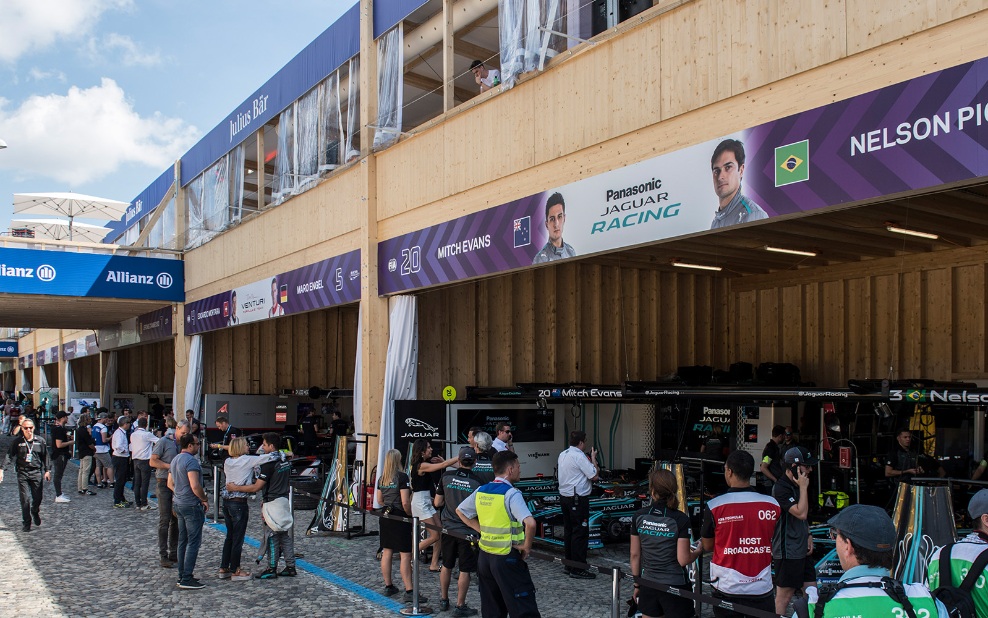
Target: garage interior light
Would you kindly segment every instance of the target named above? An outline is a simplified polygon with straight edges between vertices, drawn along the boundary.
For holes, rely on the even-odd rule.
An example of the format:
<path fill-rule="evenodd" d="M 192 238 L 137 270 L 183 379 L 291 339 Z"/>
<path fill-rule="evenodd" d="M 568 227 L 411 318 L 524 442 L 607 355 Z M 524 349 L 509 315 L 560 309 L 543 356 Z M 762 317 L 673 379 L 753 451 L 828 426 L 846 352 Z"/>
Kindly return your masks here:
<path fill-rule="evenodd" d="M 673 261 L 672 265 L 676 267 L 696 269 L 712 271 L 716 271 L 718 272 L 722 270 L 721 267 L 697 264 L 678 261 Z"/>
<path fill-rule="evenodd" d="M 938 240 L 940 235 L 932 233 L 919 231 L 901 227 L 891 223 L 887 223 L 886 226 L 887 231 L 900 234 L 913 236 L 933 240 Z"/>
<path fill-rule="evenodd" d="M 771 252 L 795 255 L 799 256 L 812 257 L 816 257 L 817 253 L 812 251 L 800 250 L 776 247 L 766 246 L 764 250 Z"/>

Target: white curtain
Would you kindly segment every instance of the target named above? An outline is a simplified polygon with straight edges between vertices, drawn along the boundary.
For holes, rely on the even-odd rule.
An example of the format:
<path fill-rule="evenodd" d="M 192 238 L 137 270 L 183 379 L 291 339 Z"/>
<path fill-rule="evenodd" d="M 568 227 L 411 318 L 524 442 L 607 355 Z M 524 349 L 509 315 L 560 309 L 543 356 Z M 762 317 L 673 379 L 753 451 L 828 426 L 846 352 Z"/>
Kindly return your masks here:
<path fill-rule="evenodd" d="M 213 232 L 221 231 L 226 227 L 229 220 L 230 202 L 229 156 L 225 155 L 207 169 L 203 175 L 204 179 L 202 206 L 204 229 Z M 210 233 L 204 242 L 214 235 Z"/>
<path fill-rule="evenodd" d="M 105 374 L 103 384 L 103 392 L 105 399 L 103 405 L 109 409 L 113 409 L 111 404 L 113 396 L 117 393 L 118 384 L 117 377 L 117 351 L 112 351 L 108 353 L 107 362 L 105 368 Z"/>
<path fill-rule="evenodd" d="M 38 389 L 39 391 L 46 390 L 50 388 L 44 366 L 39 366 L 39 380 Z"/>
<path fill-rule="evenodd" d="M 28 392 L 33 390 L 31 382 L 31 371 L 27 369 L 20 370 L 21 374 L 21 385 L 19 390 L 24 393 Z"/>
<path fill-rule="evenodd" d="M 204 221 L 202 199 L 203 175 L 199 175 L 190 182 L 186 190 L 187 230 L 187 235 L 185 243 L 185 249 L 191 249 L 197 247 L 203 242 Z"/>
<path fill-rule="evenodd" d="M 65 361 L 65 379 L 64 386 L 65 404 L 66 410 L 71 404 L 71 400 L 74 396 L 75 390 L 74 376 L 72 368 L 72 361 Z"/>
<path fill-rule="evenodd" d="M 241 142 L 230 155 L 230 163 L 229 176 L 232 183 L 230 189 L 231 197 L 228 220 L 234 222 L 239 222 L 241 218 L 243 205 L 244 191 L 245 153 L 244 146 Z"/>
<path fill-rule="evenodd" d="M 394 442 L 394 409 L 396 400 L 415 400 L 417 396 L 418 339 L 417 326 L 417 299 L 413 296 L 395 296 L 390 299 L 389 340 L 386 361 L 383 401 L 379 435 L 378 471 L 383 470 L 385 453 L 391 448 Z"/>
<path fill-rule="evenodd" d="M 362 411 L 362 362 L 363 358 L 362 349 L 362 323 L 363 305 L 361 302 L 358 312 L 358 326 L 356 342 L 356 358 L 353 389 L 353 411 L 354 433 L 357 434 L 363 432 Z M 356 458 L 364 461 L 366 466 L 367 460 L 362 456 L 364 445 L 357 444 Z"/>
<path fill-rule="evenodd" d="M 3 389 L 5 392 L 12 393 L 16 390 L 15 379 L 15 375 L 13 370 L 4 373 L 4 380 Z"/>
<path fill-rule="evenodd" d="M 193 335 L 191 343 L 189 347 L 187 365 L 188 369 L 184 405 L 185 410 L 192 409 L 198 419 L 200 411 L 199 406 L 202 393 L 202 339 L 201 335 Z M 175 418 L 181 418 L 177 413 Z"/>
<path fill-rule="evenodd" d="M 398 141 L 402 125 L 403 89 L 403 28 L 400 24 L 378 39 L 378 112 L 373 145 L 375 149 L 384 148 Z"/>
<path fill-rule="evenodd" d="M 278 205 L 293 194 L 295 181 L 294 156 L 294 135 L 295 131 L 294 116 L 294 104 L 280 113 L 278 127 L 278 150 L 275 158 L 276 190 L 273 196 L 273 202 Z"/>
<path fill-rule="evenodd" d="M 555 29 L 558 18 L 559 6 L 558 0 L 548 2 L 548 6 L 543 11 L 543 0 L 499 0 L 499 47 L 501 62 L 501 80 L 505 88 L 511 88 L 521 74 L 539 69 L 539 62 L 544 40 L 548 46 L 548 34 L 542 32 L 539 28 Z"/>
<path fill-rule="evenodd" d="M 357 56 L 349 61 L 348 78 L 347 116 L 345 142 L 345 157 L 344 162 L 348 162 L 359 156 L 359 139 L 357 139 L 357 129 L 359 122 L 359 60 Z"/>

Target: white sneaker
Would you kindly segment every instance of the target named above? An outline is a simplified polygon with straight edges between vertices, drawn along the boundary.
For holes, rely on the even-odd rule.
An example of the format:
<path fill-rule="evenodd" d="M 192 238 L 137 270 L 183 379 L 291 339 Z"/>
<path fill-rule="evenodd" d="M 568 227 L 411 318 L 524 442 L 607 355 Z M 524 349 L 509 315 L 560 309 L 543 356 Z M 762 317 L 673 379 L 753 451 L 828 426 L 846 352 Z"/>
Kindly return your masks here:
<path fill-rule="evenodd" d="M 72 501 L 68 498 L 68 497 L 63 494 L 56 497 L 55 500 L 56 503 L 68 503 Z"/>

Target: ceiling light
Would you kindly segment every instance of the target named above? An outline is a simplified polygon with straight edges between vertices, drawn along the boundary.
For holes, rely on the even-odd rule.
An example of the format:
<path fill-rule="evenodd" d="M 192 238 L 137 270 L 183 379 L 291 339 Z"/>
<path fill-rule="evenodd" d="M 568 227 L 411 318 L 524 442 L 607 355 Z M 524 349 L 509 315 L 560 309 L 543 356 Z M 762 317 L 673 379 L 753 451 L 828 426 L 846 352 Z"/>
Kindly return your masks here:
<path fill-rule="evenodd" d="M 765 250 L 771 252 L 795 255 L 799 256 L 812 257 L 816 257 L 817 253 L 812 251 L 800 250 L 767 246 L 766 245 Z"/>
<path fill-rule="evenodd" d="M 888 223 L 886 225 L 887 231 L 895 233 L 913 236 L 933 240 L 939 239 L 939 235 L 900 227 L 894 224 Z"/>
<path fill-rule="evenodd" d="M 690 263 L 677 261 L 673 261 L 672 265 L 676 267 L 696 269 L 712 271 L 721 271 L 722 267 L 697 264 Z"/>

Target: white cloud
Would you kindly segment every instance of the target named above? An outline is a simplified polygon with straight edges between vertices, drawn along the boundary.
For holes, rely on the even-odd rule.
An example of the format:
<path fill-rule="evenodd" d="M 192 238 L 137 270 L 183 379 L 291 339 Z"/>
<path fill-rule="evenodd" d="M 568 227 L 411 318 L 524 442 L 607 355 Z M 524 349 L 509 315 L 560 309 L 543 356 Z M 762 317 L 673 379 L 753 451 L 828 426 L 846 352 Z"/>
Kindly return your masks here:
<path fill-rule="evenodd" d="M 150 53 L 143 51 L 130 37 L 116 33 L 111 33 L 100 38 L 93 37 L 88 42 L 87 49 L 90 56 L 94 61 L 105 61 L 109 58 L 113 61 L 129 67 L 137 66 L 146 67 L 161 65 L 162 57 L 157 51 Z"/>
<path fill-rule="evenodd" d="M 0 132 L 9 147 L 0 158 L 0 166 L 10 170 L 18 177 L 46 177 L 75 186 L 102 178 L 117 171 L 125 164 L 146 165 L 153 171 L 163 170 L 188 149 L 198 137 L 199 131 L 181 119 L 166 117 L 158 113 L 143 117 L 136 112 L 122 89 L 112 79 L 103 78 L 100 85 L 84 89 L 74 86 L 64 95 L 31 96 L 15 109 L 8 109 L 10 101 L 0 98 Z"/>
<path fill-rule="evenodd" d="M 4 0 L 2 9 L 3 15 L 0 21 L 0 62 L 13 62 L 28 51 L 44 48 L 58 41 L 86 35 L 102 14 L 108 10 L 130 7 L 132 0 Z"/>
<path fill-rule="evenodd" d="M 54 70 L 44 71 L 36 67 L 32 67 L 28 72 L 28 78 L 32 81 L 43 81 L 53 79 L 63 83 L 67 82 L 67 77 L 65 73 L 59 70 Z"/>

